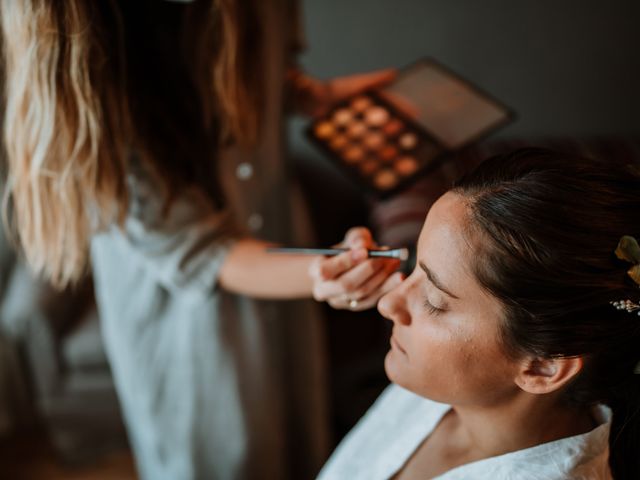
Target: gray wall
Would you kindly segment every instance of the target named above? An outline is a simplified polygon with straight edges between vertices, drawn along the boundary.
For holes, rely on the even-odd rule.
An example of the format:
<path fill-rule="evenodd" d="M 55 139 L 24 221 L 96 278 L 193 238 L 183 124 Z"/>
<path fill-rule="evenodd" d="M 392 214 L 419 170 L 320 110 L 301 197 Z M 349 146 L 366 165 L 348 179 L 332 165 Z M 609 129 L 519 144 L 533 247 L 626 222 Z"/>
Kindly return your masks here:
<path fill-rule="evenodd" d="M 517 111 L 519 120 L 502 132 L 503 136 L 572 135 L 639 135 L 640 126 L 640 0 L 317 0 L 305 0 L 303 4 L 308 48 L 301 61 L 308 71 L 322 78 L 391 66 L 403 66 L 422 56 L 433 56 L 495 95 Z"/>

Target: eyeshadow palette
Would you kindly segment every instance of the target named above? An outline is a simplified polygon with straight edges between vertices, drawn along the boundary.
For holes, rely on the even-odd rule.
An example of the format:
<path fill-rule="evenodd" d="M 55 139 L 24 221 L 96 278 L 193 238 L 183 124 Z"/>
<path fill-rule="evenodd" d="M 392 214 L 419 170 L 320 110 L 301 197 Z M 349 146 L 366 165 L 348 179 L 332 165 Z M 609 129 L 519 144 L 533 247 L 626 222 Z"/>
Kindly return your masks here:
<path fill-rule="evenodd" d="M 338 103 L 326 114 L 313 121 L 306 134 L 355 180 L 368 190 L 384 197 L 398 191 L 420 175 L 425 173 L 447 155 L 469 144 L 512 120 L 513 112 L 460 77 L 433 60 L 421 60 L 401 72 L 393 83 L 383 89 L 366 91 Z"/>

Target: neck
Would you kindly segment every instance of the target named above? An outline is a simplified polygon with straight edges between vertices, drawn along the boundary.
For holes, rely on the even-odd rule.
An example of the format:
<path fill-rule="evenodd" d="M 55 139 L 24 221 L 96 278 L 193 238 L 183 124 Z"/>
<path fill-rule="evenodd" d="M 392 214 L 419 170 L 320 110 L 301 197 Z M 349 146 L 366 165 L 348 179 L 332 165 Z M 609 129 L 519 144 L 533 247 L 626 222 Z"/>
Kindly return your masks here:
<path fill-rule="evenodd" d="M 594 423 L 588 410 L 567 407 L 561 404 L 557 397 L 542 398 L 538 395 L 522 393 L 508 403 L 493 407 L 482 407 L 454 406 L 455 420 L 455 433 L 460 443 L 474 457 L 487 458 L 535 446 L 544 443 L 584 433 L 594 428 Z"/>

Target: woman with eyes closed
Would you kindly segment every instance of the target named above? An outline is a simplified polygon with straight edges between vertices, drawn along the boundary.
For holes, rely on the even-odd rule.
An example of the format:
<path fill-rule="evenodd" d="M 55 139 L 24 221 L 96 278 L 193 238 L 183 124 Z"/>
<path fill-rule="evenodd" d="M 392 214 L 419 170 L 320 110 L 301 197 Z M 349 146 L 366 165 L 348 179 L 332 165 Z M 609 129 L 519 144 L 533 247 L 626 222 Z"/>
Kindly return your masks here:
<path fill-rule="evenodd" d="M 378 310 L 394 324 L 384 367 L 392 383 L 340 445 L 322 471 L 319 479 L 539 479 L 640 479 L 640 295 L 640 249 L 635 239 L 640 237 L 640 177 L 632 167 L 529 148 L 488 160 L 443 195 L 430 209 L 417 244 L 417 266 L 409 277 L 380 300 Z"/>

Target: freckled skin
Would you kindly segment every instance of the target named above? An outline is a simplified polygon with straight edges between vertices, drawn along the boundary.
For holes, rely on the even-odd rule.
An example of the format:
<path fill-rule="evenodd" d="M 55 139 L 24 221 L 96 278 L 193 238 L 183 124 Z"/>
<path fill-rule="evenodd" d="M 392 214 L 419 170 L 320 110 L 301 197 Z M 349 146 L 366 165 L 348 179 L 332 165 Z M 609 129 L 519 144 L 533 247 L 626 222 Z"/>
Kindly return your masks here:
<path fill-rule="evenodd" d="M 392 381 L 427 398 L 454 405 L 497 406 L 515 395 L 518 390 L 512 379 L 517 375 L 518 364 L 505 353 L 499 341 L 499 324 L 502 311 L 499 302 L 483 290 L 472 275 L 473 242 L 466 238 L 464 227 L 467 221 L 467 208 L 462 197 L 453 193 L 447 193 L 434 204 L 429 213 L 419 239 L 417 259 L 435 274 L 442 286 L 459 298 L 452 298 L 434 286 L 419 265 L 404 282 L 382 298 L 379 304 L 380 313 L 394 322 L 392 346 L 385 359 L 385 370 Z M 424 301 L 445 310 L 433 314 Z"/>

